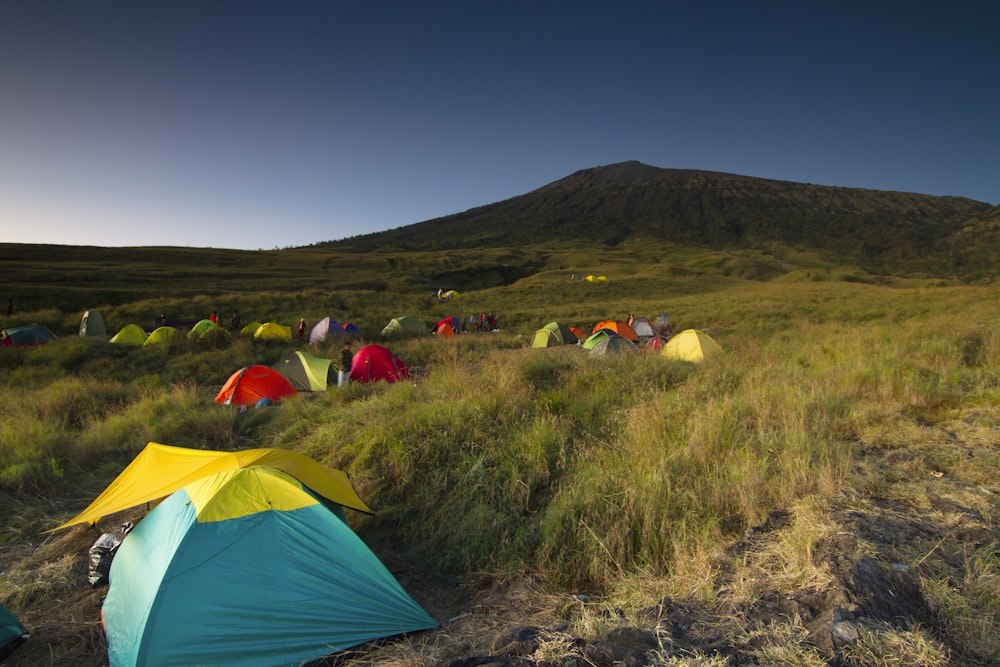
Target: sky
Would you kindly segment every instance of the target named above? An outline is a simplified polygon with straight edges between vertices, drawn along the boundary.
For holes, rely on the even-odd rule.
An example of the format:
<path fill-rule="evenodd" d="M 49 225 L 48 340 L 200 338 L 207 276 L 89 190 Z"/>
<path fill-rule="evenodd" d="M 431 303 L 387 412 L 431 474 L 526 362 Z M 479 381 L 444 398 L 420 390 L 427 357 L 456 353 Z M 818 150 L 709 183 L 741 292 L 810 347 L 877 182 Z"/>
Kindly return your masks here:
<path fill-rule="evenodd" d="M 700 169 L 816 184 L 958 196 L 1000 204 L 1000 51 L 995 46 L 1000 4 L 992 0 L 681 2 L 422 1 L 392 2 L 167 0 L 23 1 L 0 2 L 0 242 L 109 246 L 170 246 L 265 249 L 299 246 L 399 227 L 521 195 L 585 168 L 632 160 L 663 168 Z"/>

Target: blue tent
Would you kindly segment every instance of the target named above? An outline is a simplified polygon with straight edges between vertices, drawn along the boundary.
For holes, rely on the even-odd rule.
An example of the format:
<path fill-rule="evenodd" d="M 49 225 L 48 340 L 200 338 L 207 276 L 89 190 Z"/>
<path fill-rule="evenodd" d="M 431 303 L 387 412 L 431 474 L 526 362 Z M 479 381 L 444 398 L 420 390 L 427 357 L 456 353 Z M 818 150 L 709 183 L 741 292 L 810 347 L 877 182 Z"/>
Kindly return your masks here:
<path fill-rule="evenodd" d="M 111 667 L 154 662 L 158 665 L 298 665 L 371 640 L 436 627 L 436 622 L 411 598 L 379 560 L 336 513 L 329 503 L 286 473 L 269 467 L 255 466 L 210 475 L 184 486 L 155 507 L 124 539 L 111 566 L 109 590 L 102 611 Z"/>
<path fill-rule="evenodd" d="M 0 661 L 4 660 L 8 656 L 29 637 L 29 633 L 11 612 L 0 604 Z"/>

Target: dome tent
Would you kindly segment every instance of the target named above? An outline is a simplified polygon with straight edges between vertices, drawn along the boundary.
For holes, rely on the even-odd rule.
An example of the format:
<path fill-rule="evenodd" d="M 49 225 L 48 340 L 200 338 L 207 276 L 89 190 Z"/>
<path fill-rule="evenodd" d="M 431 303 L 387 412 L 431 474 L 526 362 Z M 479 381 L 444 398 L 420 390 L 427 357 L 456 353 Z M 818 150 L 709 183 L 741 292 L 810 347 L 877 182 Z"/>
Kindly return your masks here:
<path fill-rule="evenodd" d="M 700 362 L 704 360 L 723 353 L 723 349 L 713 338 L 703 331 L 692 329 L 687 329 L 676 334 L 665 343 L 659 354 L 667 358 L 683 360 L 693 362 Z"/>
<path fill-rule="evenodd" d="M 395 382 L 409 377 L 409 372 L 405 364 L 384 347 L 374 344 L 363 346 L 353 357 L 350 372 L 351 381 L 363 383 L 372 383 L 382 380 L 389 382 Z"/>
<path fill-rule="evenodd" d="M 215 397 L 215 402 L 226 405 L 249 406 L 257 404 L 260 400 L 265 398 L 276 401 L 296 393 L 294 386 L 282 375 L 273 369 L 260 365 L 246 366 L 232 374 Z"/>

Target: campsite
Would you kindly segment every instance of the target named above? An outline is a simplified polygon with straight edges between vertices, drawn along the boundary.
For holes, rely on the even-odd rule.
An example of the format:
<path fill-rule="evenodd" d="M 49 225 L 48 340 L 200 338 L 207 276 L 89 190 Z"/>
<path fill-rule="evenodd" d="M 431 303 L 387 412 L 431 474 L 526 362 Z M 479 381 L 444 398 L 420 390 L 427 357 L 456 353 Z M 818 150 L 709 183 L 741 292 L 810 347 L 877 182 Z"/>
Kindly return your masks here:
<path fill-rule="evenodd" d="M 306 455 L 325 468 L 342 470 L 371 513 L 346 510 L 347 524 L 435 626 L 357 646 L 338 659 L 344 664 L 464 664 L 462 660 L 564 665 L 571 659 L 607 666 L 626 659 L 670 665 L 881 663 L 878 655 L 903 655 L 902 664 L 990 664 L 995 655 L 997 494 L 1000 363 L 1000 302 L 991 286 L 911 278 L 845 280 L 834 266 L 820 279 L 796 268 L 768 281 L 741 277 L 705 253 L 674 262 L 661 275 L 624 254 L 596 268 L 606 281 L 573 280 L 559 268 L 501 286 L 463 292 L 445 303 L 427 299 L 423 291 L 260 292 L 150 298 L 69 310 L 42 308 L 21 313 L 56 336 L 44 344 L 3 349 L 2 543 L 0 547 L 0 602 L 31 632 L 9 664 L 44 665 L 55 655 L 80 665 L 108 664 L 101 604 L 120 604 L 122 593 L 87 585 L 88 550 L 102 532 L 116 533 L 125 521 L 142 527 L 147 501 L 99 520 L 50 532 L 92 502 L 150 442 L 194 450 L 234 452 L 273 447 Z M 110 342 L 130 323 L 147 336 L 162 311 L 195 324 L 215 306 L 276 326 L 277 337 L 225 331 L 170 335 L 155 344 Z M 667 313 L 679 340 L 709 351 L 699 360 L 684 359 L 616 333 L 631 312 L 651 323 Z M 330 323 L 358 322 L 351 353 L 370 347 L 392 380 L 336 385 L 343 339 Z M 281 367 L 295 367 L 275 401 L 222 392 L 228 381 L 257 372 L 271 379 Z M 438 335 L 431 328 L 463 313 L 496 312 L 501 330 Z M 302 317 L 321 333 L 301 343 L 279 332 Z M 595 356 L 581 344 L 601 333 L 593 345 L 616 338 L 629 352 Z M 909 592 L 904 605 L 891 606 L 878 591 L 890 585 Z M 92 328 L 99 310 L 106 334 L 80 332 L 84 312 Z M 429 326 L 385 331 L 405 317 Z"/>

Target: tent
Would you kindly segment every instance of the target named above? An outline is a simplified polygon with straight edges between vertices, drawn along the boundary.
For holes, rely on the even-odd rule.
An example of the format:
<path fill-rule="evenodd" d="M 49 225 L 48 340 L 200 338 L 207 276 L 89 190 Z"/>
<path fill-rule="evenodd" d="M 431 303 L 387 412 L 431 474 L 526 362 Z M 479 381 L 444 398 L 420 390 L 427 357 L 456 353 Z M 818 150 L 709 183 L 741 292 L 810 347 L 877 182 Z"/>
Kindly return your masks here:
<path fill-rule="evenodd" d="M 442 296 L 443 299 L 451 299 L 460 294 L 457 290 L 452 289 L 443 293 Z"/>
<path fill-rule="evenodd" d="M 142 328 L 135 324 L 127 324 L 117 333 L 110 339 L 110 343 L 133 345 L 143 345 L 147 338 L 147 334 Z"/>
<path fill-rule="evenodd" d="M 640 318 L 634 318 L 630 326 L 639 338 L 650 338 L 656 335 L 656 333 L 652 325 L 647 318 L 638 317 Z"/>
<path fill-rule="evenodd" d="M 330 359 L 320 358 L 301 351 L 294 351 L 278 362 L 272 368 L 286 378 L 297 391 L 326 391 L 331 363 Z"/>
<path fill-rule="evenodd" d="M 614 336 L 618 336 L 618 334 L 609 329 L 599 329 L 580 344 L 584 349 L 589 350 L 593 349 L 598 342 L 606 338 Z"/>
<path fill-rule="evenodd" d="M 592 331 L 593 334 L 602 329 L 607 329 L 631 341 L 638 342 L 638 337 L 636 333 L 628 323 L 623 321 L 603 320 L 595 325 Z"/>
<path fill-rule="evenodd" d="M 253 321 L 242 327 L 239 334 L 249 336 L 253 336 L 263 323 Z"/>
<path fill-rule="evenodd" d="M 265 398 L 272 401 L 276 401 L 296 393 L 294 386 L 282 375 L 276 371 L 262 365 L 246 366 L 232 374 L 215 397 L 215 402 L 226 405 L 250 406 Z"/>
<path fill-rule="evenodd" d="M 0 604 L 0 664 L 4 660 L 30 636 L 29 632 L 7 608 Z"/>
<path fill-rule="evenodd" d="M 439 336 L 444 337 L 452 337 L 461 331 L 461 321 L 456 317 L 450 316 L 439 320 L 435 326 L 434 333 Z"/>
<path fill-rule="evenodd" d="M 362 329 L 357 325 L 353 323 L 348 322 L 343 324 L 343 328 L 348 334 L 352 336 L 359 337 L 363 335 Z"/>
<path fill-rule="evenodd" d="M 723 349 L 713 338 L 703 331 L 692 329 L 687 329 L 676 334 L 665 343 L 660 353 L 664 357 L 694 362 L 699 362 L 722 353 Z"/>
<path fill-rule="evenodd" d="M 615 335 L 610 335 L 600 339 L 589 351 L 589 355 L 593 357 L 599 357 L 617 354 L 628 353 L 638 351 L 637 346 L 631 341 L 621 336 Z"/>
<path fill-rule="evenodd" d="M 316 325 L 312 327 L 309 338 L 309 343 L 318 343 L 328 338 L 342 338 L 348 335 L 343 325 L 336 320 L 328 316 L 319 321 Z"/>
<path fill-rule="evenodd" d="M 388 349 L 378 345 L 372 344 L 363 347 L 353 356 L 350 373 L 351 382 L 372 383 L 382 380 L 389 382 L 395 382 L 409 377 L 409 371 L 403 362 L 392 354 Z"/>
<path fill-rule="evenodd" d="M 7 328 L 0 332 L 0 346 L 11 346 L 20 347 L 42 345 L 58 338 L 47 328 L 38 324 L 32 324 Z"/>
<path fill-rule="evenodd" d="M 576 327 L 569 327 L 569 330 L 576 336 L 578 340 L 583 340 L 586 336 L 585 332 L 583 332 L 580 328 Z"/>
<path fill-rule="evenodd" d="M 150 333 L 143 344 L 148 345 L 159 343 L 175 336 L 178 334 L 178 330 L 171 326 L 164 325 L 157 328 Z"/>
<path fill-rule="evenodd" d="M 567 325 L 557 322 L 550 322 L 537 330 L 531 344 L 531 348 L 543 348 L 566 344 L 577 344 L 578 338 Z"/>
<path fill-rule="evenodd" d="M 325 466 L 298 452 L 274 448 L 260 448 L 238 451 L 201 450 L 150 442 L 103 492 L 83 512 L 52 530 L 57 530 L 84 523 L 93 524 L 105 516 L 146 503 L 159 501 L 193 481 L 220 472 L 260 465 L 284 471 L 303 483 L 313 491 L 338 505 L 367 513 L 371 511 L 354 490 L 343 471 Z"/>
<path fill-rule="evenodd" d="M 217 324 L 209 319 L 203 319 L 199 321 L 188 331 L 187 336 L 190 338 L 199 338 L 204 335 L 208 331 L 217 328 Z"/>
<path fill-rule="evenodd" d="M 409 316 L 403 316 L 393 319 L 382 329 L 381 335 L 386 336 L 406 334 L 416 335 L 428 333 L 427 327 L 423 320 Z"/>
<path fill-rule="evenodd" d="M 664 344 L 662 338 L 658 336 L 655 336 L 648 341 L 645 345 L 645 349 L 650 352 L 659 353 L 662 349 Z"/>
<path fill-rule="evenodd" d="M 79 336 L 107 336 L 108 334 L 102 314 L 99 311 L 89 310 L 82 315 L 79 331 Z"/>
<path fill-rule="evenodd" d="M 112 563 L 109 589 L 102 608 L 110 665 L 300 665 L 371 640 L 433 628 L 438 624 L 414 601 L 362 540 L 305 484 L 283 472 L 262 465 L 214 474 L 186 484 L 156 507 L 123 540 Z"/>
<path fill-rule="evenodd" d="M 602 276 L 587 275 L 585 278 L 586 281 L 591 283 L 596 282 L 607 282 L 606 276 L 600 275 Z"/>
<path fill-rule="evenodd" d="M 253 335 L 255 339 L 266 340 L 277 340 L 292 341 L 292 336 L 291 327 L 285 326 L 272 322 L 268 322 L 263 324 L 255 331 Z"/>

